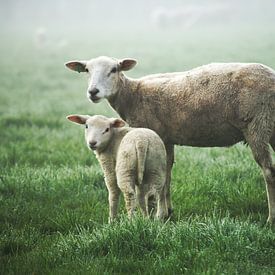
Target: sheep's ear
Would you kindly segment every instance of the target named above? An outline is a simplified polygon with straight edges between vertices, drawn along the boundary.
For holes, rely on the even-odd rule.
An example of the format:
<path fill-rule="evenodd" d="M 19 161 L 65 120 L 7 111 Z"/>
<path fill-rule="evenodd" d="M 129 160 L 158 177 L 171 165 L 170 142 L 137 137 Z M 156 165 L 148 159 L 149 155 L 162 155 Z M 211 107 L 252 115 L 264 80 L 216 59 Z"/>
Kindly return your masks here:
<path fill-rule="evenodd" d="M 87 120 L 90 117 L 87 115 L 68 115 L 70 116 L 65 117 L 69 120 L 75 123 L 80 124 L 85 124 Z"/>
<path fill-rule="evenodd" d="M 122 127 L 126 125 L 126 122 L 121 119 L 116 118 L 112 118 L 114 119 L 111 119 L 111 127 L 116 128 Z"/>
<path fill-rule="evenodd" d="M 86 69 L 86 61 L 70 61 L 66 63 L 65 62 L 65 66 L 70 69 L 74 71 L 76 71 L 80 73 L 80 72 L 84 72 L 88 71 Z"/>
<path fill-rule="evenodd" d="M 126 58 L 119 61 L 119 70 L 123 71 L 127 71 L 133 68 L 137 63 L 138 62 L 134 59 L 128 58 Z"/>

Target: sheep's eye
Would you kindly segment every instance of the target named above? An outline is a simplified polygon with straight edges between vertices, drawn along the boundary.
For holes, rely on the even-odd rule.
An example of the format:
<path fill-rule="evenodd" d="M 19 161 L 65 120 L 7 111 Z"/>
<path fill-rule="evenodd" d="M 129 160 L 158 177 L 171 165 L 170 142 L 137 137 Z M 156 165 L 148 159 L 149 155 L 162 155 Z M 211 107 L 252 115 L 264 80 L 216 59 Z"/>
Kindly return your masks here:
<path fill-rule="evenodd" d="M 106 128 L 104 132 L 102 133 L 104 134 L 108 132 L 109 132 L 109 128 Z"/>
<path fill-rule="evenodd" d="M 85 128 L 88 129 L 88 125 L 86 124 L 85 123 Z"/>
<path fill-rule="evenodd" d="M 86 72 L 90 72 L 89 71 L 86 67 L 85 70 Z"/>
<path fill-rule="evenodd" d="M 115 66 L 113 69 L 112 67 L 111 73 L 116 73 L 117 72 L 117 68 Z"/>

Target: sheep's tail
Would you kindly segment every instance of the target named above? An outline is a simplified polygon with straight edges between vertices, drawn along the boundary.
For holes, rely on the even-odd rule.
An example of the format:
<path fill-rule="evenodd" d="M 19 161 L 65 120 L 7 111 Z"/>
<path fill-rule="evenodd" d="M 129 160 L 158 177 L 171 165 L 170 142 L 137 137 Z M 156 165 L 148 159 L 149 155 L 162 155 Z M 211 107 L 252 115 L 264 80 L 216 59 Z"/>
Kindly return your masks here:
<path fill-rule="evenodd" d="M 140 141 L 138 140 L 135 145 L 137 157 L 137 173 L 138 183 L 139 185 L 142 184 L 144 173 L 145 168 L 145 164 L 148 148 L 148 140 L 144 140 Z"/>

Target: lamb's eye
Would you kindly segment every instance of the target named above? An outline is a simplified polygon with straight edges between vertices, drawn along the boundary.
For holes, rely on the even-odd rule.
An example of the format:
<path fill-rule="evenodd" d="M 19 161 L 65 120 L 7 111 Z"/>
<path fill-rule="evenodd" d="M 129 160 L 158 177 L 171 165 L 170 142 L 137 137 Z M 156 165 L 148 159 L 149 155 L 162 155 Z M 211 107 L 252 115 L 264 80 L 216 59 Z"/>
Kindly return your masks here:
<path fill-rule="evenodd" d="M 86 124 L 85 123 L 85 128 L 88 129 L 88 125 Z"/>
<path fill-rule="evenodd" d="M 85 70 L 86 72 L 90 72 L 89 71 L 86 67 Z"/>
<path fill-rule="evenodd" d="M 117 72 L 117 68 L 115 67 L 113 67 L 110 73 L 116 73 Z"/>
<path fill-rule="evenodd" d="M 104 134 L 108 132 L 109 132 L 109 128 L 106 128 L 104 132 L 102 133 Z"/>

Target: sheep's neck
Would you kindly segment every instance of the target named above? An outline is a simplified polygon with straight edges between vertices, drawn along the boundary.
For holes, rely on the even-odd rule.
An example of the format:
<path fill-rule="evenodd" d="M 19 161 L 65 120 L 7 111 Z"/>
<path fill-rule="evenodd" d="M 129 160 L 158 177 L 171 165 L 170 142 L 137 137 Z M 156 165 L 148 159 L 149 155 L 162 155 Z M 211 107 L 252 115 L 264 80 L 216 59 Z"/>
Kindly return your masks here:
<path fill-rule="evenodd" d="M 128 119 L 130 114 L 128 113 L 132 113 L 134 109 L 135 109 L 137 105 L 136 103 L 140 100 L 141 96 L 142 95 L 138 93 L 138 88 L 139 84 L 138 80 L 132 79 L 127 78 L 125 75 L 122 75 L 120 81 L 119 87 L 120 87 L 116 94 L 110 98 L 108 100 L 112 108 L 119 114 L 121 118 L 125 120 L 129 123 Z"/>
<path fill-rule="evenodd" d="M 118 91 L 113 97 L 108 99 L 111 106 L 130 126 L 135 127 L 139 127 L 148 128 L 153 130 L 159 134 L 165 143 L 169 143 L 170 134 L 168 129 L 170 124 L 165 121 L 169 118 L 166 118 L 163 110 L 165 109 L 162 105 L 164 102 L 168 105 L 168 96 L 165 100 L 163 93 L 159 92 L 158 93 L 158 89 L 153 89 L 152 85 L 145 85 L 145 81 L 141 78 L 142 79 L 132 79 L 122 75 L 121 77 L 121 81 L 119 85 L 120 89 Z M 171 106 L 166 109 L 173 108 L 171 104 Z"/>

